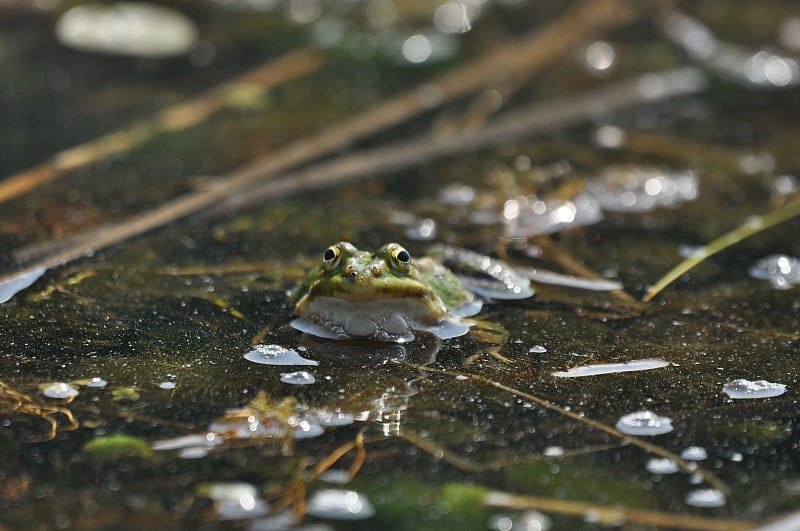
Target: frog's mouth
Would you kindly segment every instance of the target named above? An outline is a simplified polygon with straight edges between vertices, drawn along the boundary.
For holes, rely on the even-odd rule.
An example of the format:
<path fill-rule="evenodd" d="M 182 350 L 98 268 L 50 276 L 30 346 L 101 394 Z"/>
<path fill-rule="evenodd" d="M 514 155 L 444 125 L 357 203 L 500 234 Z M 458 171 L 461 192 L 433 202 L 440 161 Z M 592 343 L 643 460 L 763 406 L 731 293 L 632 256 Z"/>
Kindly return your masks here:
<path fill-rule="evenodd" d="M 334 339 L 368 339 L 403 343 L 414 339 L 413 329 L 430 331 L 441 338 L 453 337 L 467 333 L 469 326 L 449 317 L 445 310 L 425 299 L 405 297 L 363 301 L 331 297 L 320 297 L 304 307 L 301 316 L 290 323 L 295 329 L 320 337 Z"/>

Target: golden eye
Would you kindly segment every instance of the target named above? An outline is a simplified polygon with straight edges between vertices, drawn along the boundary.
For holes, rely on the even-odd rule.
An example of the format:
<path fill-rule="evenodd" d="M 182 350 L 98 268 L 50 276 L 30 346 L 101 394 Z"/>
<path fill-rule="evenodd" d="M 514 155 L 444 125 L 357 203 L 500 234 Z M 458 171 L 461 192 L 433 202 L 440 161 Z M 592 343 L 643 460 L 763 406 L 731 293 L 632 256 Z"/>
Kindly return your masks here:
<path fill-rule="evenodd" d="M 399 245 L 395 245 L 390 248 L 390 253 L 391 263 L 394 269 L 402 273 L 408 273 L 411 257 L 408 251 Z"/>
<path fill-rule="evenodd" d="M 411 256 L 405 249 L 401 248 L 396 248 L 398 249 L 393 250 L 392 254 L 394 259 L 400 263 L 406 265 L 410 263 Z"/>
<path fill-rule="evenodd" d="M 340 249 L 336 246 L 331 246 L 325 250 L 323 256 L 323 260 L 326 265 L 333 263 L 340 255 Z"/>

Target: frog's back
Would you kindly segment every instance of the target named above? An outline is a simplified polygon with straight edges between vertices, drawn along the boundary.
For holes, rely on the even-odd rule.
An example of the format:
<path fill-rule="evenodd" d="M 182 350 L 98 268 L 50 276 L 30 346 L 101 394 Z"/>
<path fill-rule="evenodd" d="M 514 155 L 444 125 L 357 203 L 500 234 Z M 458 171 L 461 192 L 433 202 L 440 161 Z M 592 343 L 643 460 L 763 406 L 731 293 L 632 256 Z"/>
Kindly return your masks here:
<path fill-rule="evenodd" d="M 429 257 L 424 257 L 413 260 L 425 284 L 435 291 L 446 307 L 449 312 L 472 302 L 473 298 L 472 294 L 464 288 L 458 278 L 446 267 L 439 262 Z"/>

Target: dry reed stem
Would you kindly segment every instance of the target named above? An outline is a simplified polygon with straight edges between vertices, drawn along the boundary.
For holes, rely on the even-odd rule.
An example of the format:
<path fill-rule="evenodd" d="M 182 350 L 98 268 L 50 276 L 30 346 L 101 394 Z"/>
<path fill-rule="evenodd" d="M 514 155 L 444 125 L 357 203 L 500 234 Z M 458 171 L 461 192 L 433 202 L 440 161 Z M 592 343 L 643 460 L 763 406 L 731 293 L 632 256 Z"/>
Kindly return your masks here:
<path fill-rule="evenodd" d="M 183 130 L 202 122 L 227 105 L 231 95 L 243 85 L 256 86 L 262 91 L 309 74 L 319 68 L 321 60 L 318 54 L 309 50 L 297 50 L 283 56 L 209 90 L 192 99 L 169 107 L 146 119 L 134 123 L 123 129 L 108 133 L 88 142 L 62 151 L 54 155 L 51 160 L 12 176 L 0 183 L 0 203 L 10 200 L 56 178 L 62 173 L 83 167 L 113 155 L 131 150 L 143 144 L 162 132 Z"/>
<path fill-rule="evenodd" d="M 655 100 L 654 96 L 641 90 L 642 81 L 657 79 L 662 89 L 657 98 L 664 99 L 697 91 L 703 85 L 695 69 L 677 69 L 656 74 L 648 74 L 626 81 L 616 83 L 578 95 L 523 108 L 475 132 L 439 139 L 424 138 L 401 142 L 391 145 L 345 156 L 285 175 L 280 179 L 265 183 L 258 187 L 251 187 L 237 195 L 230 191 L 223 193 L 218 189 L 182 196 L 155 209 L 101 231 L 91 230 L 92 239 L 81 239 L 63 251 L 38 261 L 20 271 L 0 277 L 0 285 L 14 277 L 42 268 L 47 269 L 63 264 L 156 228 L 216 203 L 225 208 L 247 206 L 301 191 L 315 190 L 389 172 L 409 165 L 501 144 L 509 140 L 572 124 L 596 115 Z M 245 173 L 231 179 L 238 183 L 251 174 Z"/>
<path fill-rule="evenodd" d="M 106 230 L 94 229 L 66 238 L 71 242 L 67 248 L 57 241 L 51 249 L 67 249 L 52 258 L 41 261 L 51 267 L 187 216 L 216 204 L 233 193 L 245 193 L 252 184 L 329 153 L 417 116 L 437 106 L 474 91 L 495 79 L 504 78 L 538 70 L 564 55 L 589 34 L 620 23 L 619 11 L 628 3 L 624 0 L 585 0 L 565 11 L 558 20 L 519 39 L 498 47 L 478 59 L 419 86 L 345 121 L 322 130 L 319 134 L 298 140 L 219 179 L 212 189 L 178 197 Z M 49 247 L 39 245 L 35 253 L 26 253 L 25 248 L 15 253 L 19 256 L 40 256 Z M 423 97 L 424 93 L 435 93 L 436 101 Z"/>

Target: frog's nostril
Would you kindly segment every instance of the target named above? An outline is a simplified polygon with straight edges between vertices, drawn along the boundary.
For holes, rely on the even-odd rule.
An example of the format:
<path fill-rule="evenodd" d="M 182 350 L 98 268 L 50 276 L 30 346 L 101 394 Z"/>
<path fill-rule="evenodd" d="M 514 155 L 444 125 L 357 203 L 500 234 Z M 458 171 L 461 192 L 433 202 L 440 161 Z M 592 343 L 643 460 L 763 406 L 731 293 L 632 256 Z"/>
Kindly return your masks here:
<path fill-rule="evenodd" d="M 343 271 L 343 276 L 350 278 L 352 278 L 356 276 L 356 272 L 353 266 L 352 265 L 348 265 Z"/>
<path fill-rule="evenodd" d="M 382 272 L 379 266 L 373 266 L 372 269 L 372 273 L 374 277 L 378 277 L 381 276 Z"/>

